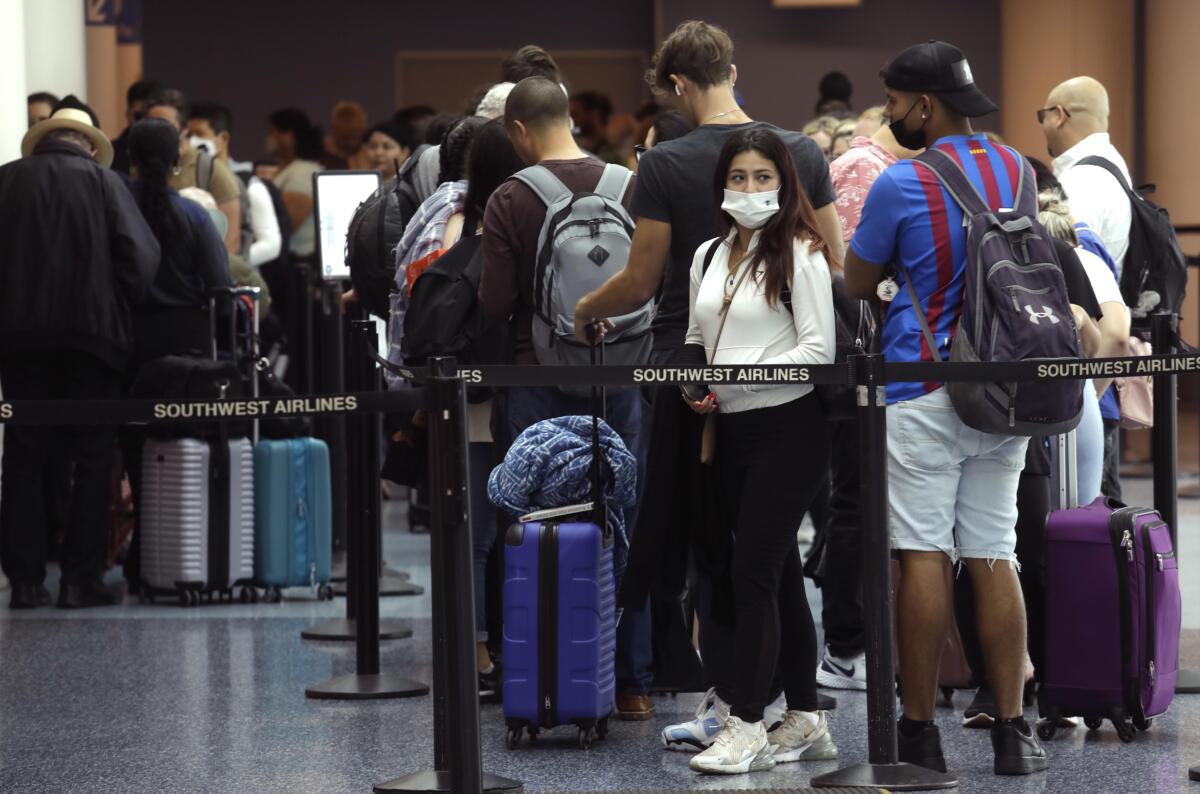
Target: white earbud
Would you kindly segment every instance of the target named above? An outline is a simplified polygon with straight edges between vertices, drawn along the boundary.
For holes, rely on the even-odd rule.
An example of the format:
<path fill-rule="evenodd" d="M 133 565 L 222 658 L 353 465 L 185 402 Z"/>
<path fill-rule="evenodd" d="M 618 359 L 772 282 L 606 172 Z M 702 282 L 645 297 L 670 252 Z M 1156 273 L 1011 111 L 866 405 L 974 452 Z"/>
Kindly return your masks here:
<path fill-rule="evenodd" d="M 674 89 L 676 96 L 682 96 L 682 92 L 678 83 L 674 84 Z"/>

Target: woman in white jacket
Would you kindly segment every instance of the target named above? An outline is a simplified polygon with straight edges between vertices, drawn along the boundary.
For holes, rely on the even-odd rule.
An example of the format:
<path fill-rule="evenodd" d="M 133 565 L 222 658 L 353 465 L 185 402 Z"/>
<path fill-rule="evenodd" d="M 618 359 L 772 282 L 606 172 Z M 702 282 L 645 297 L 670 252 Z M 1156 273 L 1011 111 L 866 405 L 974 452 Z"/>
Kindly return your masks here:
<path fill-rule="evenodd" d="M 714 773 L 741 773 L 788 761 L 836 758 L 826 714 L 818 711 L 815 676 L 816 634 L 805 591 L 795 532 L 828 471 L 829 441 L 824 415 L 811 385 L 743 386 L 685 387 L 684 397 L 695 411 L 711 415 L 705 439 L 715 439 L 714 458 L 719 478 L 720 521 L 735 534 L 731 567 L 736 628 L 734 691 L 729 696 L 729 715 L 711 747 L 691 759 L 693 770 Z M 820 235 L 812 205 L 800 185 L 789 149 L 773 131 L 752 128 L 736 134 L 723 148 L 715 178 L 726 234 L 698 248 L 691 272 L 690 324 L 684 356 L 689 364 L 785 366 L 830 364 L 835 354 L 834 317 L 827 245 Z M 762 719 L 778 664 L 789 709 L 782 724 L 768 734 Z"/>

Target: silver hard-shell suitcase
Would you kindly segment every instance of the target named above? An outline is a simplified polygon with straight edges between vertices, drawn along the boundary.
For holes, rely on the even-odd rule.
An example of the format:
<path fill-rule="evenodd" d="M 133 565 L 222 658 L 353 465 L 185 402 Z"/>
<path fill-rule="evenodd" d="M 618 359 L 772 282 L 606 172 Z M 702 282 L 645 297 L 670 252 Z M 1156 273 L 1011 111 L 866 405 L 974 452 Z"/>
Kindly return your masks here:
<path fill-rule="evenodd" d="M 176 591 L 185 605 L 198 603 L 202 593 L 220 593 L 232 596 L 233 585 L 253 579 L 254 551 L 254 472 L 252 443 L 244 438 L 212 442 L 185 438 L 146 441 L 142 462 L 143 480 L 140 517 L 142 578 L 152 591 Z M 252 590 L 243 587 L 242 600 L 253 597 Z"/>

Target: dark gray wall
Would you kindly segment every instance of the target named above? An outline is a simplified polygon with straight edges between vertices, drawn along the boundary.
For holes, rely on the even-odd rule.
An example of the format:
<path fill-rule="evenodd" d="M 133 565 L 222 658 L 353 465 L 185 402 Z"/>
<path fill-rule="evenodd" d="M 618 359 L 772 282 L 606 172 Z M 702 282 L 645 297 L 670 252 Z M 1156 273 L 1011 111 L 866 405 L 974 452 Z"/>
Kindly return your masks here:
<path fill-rule="evenodd" d="M 200 6 L 180 0 L 158 0 L 145 4 L 145 74 L 181 88 L 192 98 L 222 101 L 235 112 L 235 155 L 244 158 L 261 153 L 266 113 L 291 103 L 306 109 L 317 123 L 326 123 L 331 106 L 340 98 L 361 100 L 373 121 L 391 114 L 393 108 L 395 55 L 400 50 L 445 49 L 513 49 L 531 41 L 550 49 L 642 49 L 649 55 L 653 48 L 653 0 L 208 0 Z M 703 18 L 727 27 L 735 39 L 740 88 L 751 115 L 795 128 L 812 116 L 818 79 L 831 68 L 845 71 L 855 85 L 854 107 L 861 109 L 881 101 L 882 91 L 876 74 L 885 61 L 904 46 L 933 37 L 950 40 L 966 51 L 980 86 L 999 99 L 1001 47 L 999 37 L 1001 0 L 866 0 L 856 9 L 776 10 L 768 0 L 664 0 L 664 23 L 668 32 L 682 19 Z"/>
<path fill-rule="evenodd" d="M 932 38 L 947 40 L 965 51 L 979 86 L 998 102 L 1000 98 L 1001 47 L 1000 36 L 1001 0 L 863 0 L 859 8 L 803 9 L 772 9 L 770 0 L 665 0 L 666 33 L 683 20 L 698 18 L 724 26 L 734 39 L 739 77 L 738 85 L 751 116 L 794 128 L 812 118 L 818 96 L 817 83 L 826 72 L 836 69 L 845 72 L 854 86 L 853 105 L 858 111 L 883 101 L 878 71 L 893 55 L 905 47 Z M 983 120 L 980 128 L 999 127 L 998 115 Z"/>
<path fill-rule="evenodd" d="M 341 0 L 207 0 L 199 4 L 175 0 L 156 0 L 144 4 L 144 74 L 184 90 L 190 98 L 215 100 L 230 106 L 235 115 L 235 156 L 246 158 L 261 153 L 266 114 L 287 104 L 302 107 L 319 124 L 326 125 L 334 102 L 353 98 L 363 103 L 372 121 L 378 121 L 394 112 L 395 54 L 402 50 L 512 50 L 531 42 L 550 49 L 641 49 L 649 53 L 653 46 L 653 7 L 650 0 Z"/>

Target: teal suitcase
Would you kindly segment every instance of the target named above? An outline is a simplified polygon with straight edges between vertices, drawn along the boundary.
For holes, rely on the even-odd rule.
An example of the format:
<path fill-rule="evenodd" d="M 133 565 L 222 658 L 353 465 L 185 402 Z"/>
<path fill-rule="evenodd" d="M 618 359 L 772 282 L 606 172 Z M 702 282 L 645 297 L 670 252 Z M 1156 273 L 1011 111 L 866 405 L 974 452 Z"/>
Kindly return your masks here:
<path fill-rule="evenodd" d="M 255 580 L 268 590 L 268 601 L 279 601 L 282 597 L 281 589 L 286 587 L 309 586 L 323 600 L 331 599 L 332 508 L 329 451 L 325 442 L 311 438 L 263 440 L 254 448 L 255 494 Z"/>

